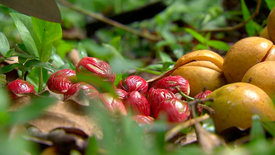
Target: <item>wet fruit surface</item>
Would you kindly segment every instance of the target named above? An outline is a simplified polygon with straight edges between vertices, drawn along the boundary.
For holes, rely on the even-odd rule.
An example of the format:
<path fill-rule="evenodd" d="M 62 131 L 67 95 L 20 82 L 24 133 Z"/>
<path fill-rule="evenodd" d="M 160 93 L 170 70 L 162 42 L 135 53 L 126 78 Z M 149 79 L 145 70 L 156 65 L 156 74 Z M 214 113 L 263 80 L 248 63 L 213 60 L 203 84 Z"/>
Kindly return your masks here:
<path fill-rule="evenodd" d="M 35 91 L 33 85 L 30 84 L 26 81 L 20 79 L 16 79 L 18 80 L 15 80 L 9 83 L 7 87 L 10 92 L 11 92 L 13 97 L 15 98 L 17 95 L 24 94 L 35 93 Z"/>
<path fill-rule="evenodd" d="M 223 66 L 224 70 L 224 74 L 227 81 L 228 82 L 232 83 L 233 82 L 240 82 L 248 69 L 258 63 L 265 61 L 266 58 L 269 54 L 270 49 L 272 48 L 273 44 L 271 41 L 264 38 L 258 37 L 249 37 L 240 40 L 233 45 L 227 53 L 225 57 Z"/>
<path fill-rule="evenodd" d="M 225 80 L 223 76 L 223 59 L 221 56 L 214 52 L 207 50 L 199 50 L 197 51 L 191 52 L 185 55 L 178 60 L 175 65 L 174 70 L 171 75 L 179 75 L 183 77 L 189 82 L 190 86 L 190 96 L 193 96 L 197 94 L 205 89 L 212 90 L 216 89 L 221 86 L 225 84 Z"/>
<path fill-rule="evenodd" d="M 262 120 L 275 120 L 275 108 L 273 103 L 269 96 L 265 92 L 259 88 L 251 84 L 245 83 L 234 83 L 226 85 L 212 92 L 207 98 L 212 98 L 215 100 L 209 105 L 216 111 L 212 116 L 215 126 L 216 132 L 220 133 L 224 130 L 231 127 L 236 127 L 242 130 L 246 129 L 250 127 L 252 123 L 252 116 L 255 114 L 259 115 Z"/>
<path fill-rule="evenodd" d="M 248 82 L 252 84 L 257 86 L 266 92 L 270 97 L 274 98 L 275 92 L 275 61 L 266 61 L 257 64 L 252 67 L 247 71 L 242 80 L 242 82 Z"/>

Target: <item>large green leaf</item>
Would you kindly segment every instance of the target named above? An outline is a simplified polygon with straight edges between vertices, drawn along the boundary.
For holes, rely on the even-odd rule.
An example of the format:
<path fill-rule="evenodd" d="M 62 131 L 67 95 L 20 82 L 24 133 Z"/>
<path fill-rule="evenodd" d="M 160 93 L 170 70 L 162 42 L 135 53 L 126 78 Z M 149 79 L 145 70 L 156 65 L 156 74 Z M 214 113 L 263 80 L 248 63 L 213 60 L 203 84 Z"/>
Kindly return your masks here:
<path fill-rule="evenodd" d="M 246 24 L 245 28 L 246 26 L 246 32 L 247 32 L 249 36 L 254 36 L 256 32 L 255 28 L 254 27 L 253 20 L 251 20 Z M 249 11 L 244 0 L 241 0 L 241 5 L 243 17 L 243 20 L 246 20 L 251 16 Z"/>
<path fill-rule="evenodd" d="M 252 126 L 250 132 L 250 136 L 251 140 L 253 140 L 264 139 L 265 135 L 263 128 L 260 121 L 259 116 L 255 115 L 254 114 L 253 119 Z"/>
<path fill-rule="evenodd" d="M 2 56 L 6 56 L 7 52 L 10 50 L 10 46 L 8 40 L 4 34 L 5 33 L 0 32 L 0 53 Z"/>
<path fill-rule="evenodd" d="M 0 4 L 1 3 L 7 6 L 25 14 L 39 18 L 50 21 L 55 22 L 61 22 L 61 17 L 60 12 L 55 1 L 56 0 L 0 0 Z"/>
<path fill-rule="evenodd" d="M 12 13 L 10 14 L 13 20 L 24 44 L 26 48 L 28 53 L 34 56 L 39 57 L 38 47 L 39 45 L 38 39 L 34 31 L 33 30 L 32 24 L 31 22 L 31 18 L 25 15 L 17 13 Z"/>
<path fill-rule="evenodd" d="M 32 17 L 31 19 L 33 26 L 34 31 L 35 31 L 38 38 L 40 42 L 39 52 L 40 58 L 40 60 L 44 62 L 48 61 L 50 57 L 52 54 L 52 43 L 57 40 L 62 38 L 62 32 L 61 25 L 58 23 L 49 22 L 47 21 Z"/>

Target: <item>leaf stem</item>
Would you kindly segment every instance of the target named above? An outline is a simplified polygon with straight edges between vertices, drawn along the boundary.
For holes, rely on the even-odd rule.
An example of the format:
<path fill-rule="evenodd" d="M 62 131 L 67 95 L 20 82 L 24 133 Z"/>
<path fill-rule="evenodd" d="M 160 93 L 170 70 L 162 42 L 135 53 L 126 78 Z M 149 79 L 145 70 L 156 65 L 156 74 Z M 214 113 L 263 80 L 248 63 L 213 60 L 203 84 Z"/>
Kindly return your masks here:
<path fill-rule="evenodd" d="M 43 88 L 43 69 L 41 66 L 39 69 L 39 83 L 38 92 L 41 92 Z"/>
<path fill-rule="evenodd" d="M 180 94 L 180 95 L 184 97 L 189 101 L 194 101 L 196 99 L 192 97 L 185 94 L 181 91 L 179 87 L 176 87 L 176 88 Z"/>

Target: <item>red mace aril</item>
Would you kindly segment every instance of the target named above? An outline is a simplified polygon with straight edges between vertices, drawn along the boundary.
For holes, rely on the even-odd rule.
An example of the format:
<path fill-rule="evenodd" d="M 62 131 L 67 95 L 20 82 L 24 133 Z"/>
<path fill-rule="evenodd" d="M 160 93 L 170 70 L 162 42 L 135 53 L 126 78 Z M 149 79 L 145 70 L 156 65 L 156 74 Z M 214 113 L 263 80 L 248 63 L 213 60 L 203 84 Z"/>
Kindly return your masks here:
<path fill-rule="evenodd" d="M 194 96 L 194 98 L 199 99 L 204 99 L 211 93 L 213 92 L 209 90 L 204 90 L 206 91 L 203 91 Z M 198 106 L 197 108 L 198 110 L 199 115 L 202 113 L 203 109 L 203 108 Z"/>
<path fill-rule="evenodd" d="M 206 91 L 203 91 L 194 96 L 194 98 L 199 99 L 204 99 L 211 93 L 213 92 L 209 90 L 204 90 Z"/>
<path fill-rule="evenodd" d="M 123 80 L 121 80 L 119 84 L 120 88 L 128 92 L 134 91 L 138 91 L 144 94 L 146 94 L 146 93 L 148 89 L 148 84 L 142 77 L 135 75 L 133 75 L 128 77 Z"/>
<path fill-rule="evenodd" d="M 126 90 L 121 89 L 117 88 L 119 89 L 116 89 L 116 92 L 119 98 L 119 99 L 124 100 L 126 100 L 128 96 L 128 92 L 124 91 Z"/>
<path fill-rule="evenodd" d="M 166 89 L 159 89 L 151 88 L 149 91 L 147 98 L 148 98 L 151 108 L 151 112 L 153 117 L 156 118 L 158 118 L 159 112 L 161 108 L 161 105 L 175 98 L 176 98 L 175 94 L 170 91 Z"/>
<path fill-rule="evenodd" d="M 152 124 L 154 122 L 154 118 L 150 117 L 151 116 L 139 115 L 135 115 L 134 118 L 135 121 L 140 125 Z"/>
<path fill-rule="evenodd" d="M 76 72 L 79 73 L 92 73 L 92 75 L 96 75 L 107 80 L 112 82 L 113 83 L 115 79 L 115 74 L 111 69 L 110 65 L 106 62 L 97 58 L 91 57 L 85 57 L 81 59 L 76 68 Z"/>
<path fill-rule="evenodd" d="M 190 115 L 190 110 L 186 101 L 183 101 L 176 98 L 170 100 L 166 102 L 164 102 L 161 106 L 159 113 L 160 112 L 159 116 L 160 115 L 164 114 L 169 122 L 182 122 L 188 119 Z"/>
<path fill-rule="evenodd" d="M 35 93 L 35 91 L 33 85 L 30 84 L 26 81 L 19 79 L 17 79 L 9 83 L 7 87 L 9 91 L 10 91 L 13 98 L 19 97 L 20 95 L 27 94 Z"/>
<path fill-rule="evenodd" d="M 71 86 L 72 86 L 73 82 L 73 77 L 74 79 L 76 75 L 75 71 L 74 71 L 70 69 L 62 69 L 64 70 L 60 70 L 51 75 L 48 81 L 47 80 L 47 85 L 50 91 L 51 90 L 53 92 L 62 94 L 66 93 Z"/>
<path fill-rule="evenodd" d="M 169 90 L 175 94 L 179 92 L 178 91 L 176 88 L 177 86 L 184 94 L 189 95 L 190 91 L 190 87 L 189 83 L 186 79 L 181 76 L 177 75 L 178 76 L 168 76 L 161 79 L 156 82 L 153 87 L 156 88 L 160 88 Z"/>
<path fill-rule="evenodd" d="M 140 92 L 136 91 L 131 91 L 133 92 L 130 92 L 126 101 L 125 102 L 126 107 L 132 109 L 134 114 L 139 114 L 147 116 L 151 115 L 150 114 L 150 105 L 148 101 Z"/>
<path fill-rule="evenodd" d="M 81 95 L 80 93 L 84 93 L 89 99 L 93 99 L 97 97 L 99 94 L 99 93 L 96 88 L 89 84 L 84 82 L 78 82 L 80 83 L 73 84 L 64 95 L 64 100 L 66 100 L 74 98 L 75 98 L 77 102 L 78 97 L 79 99 Z"/>
<path fill-rule="evenodd" d="M 115 114 L 119 113 L 117 114 L 127 115 L 127 112 L 125 107 L 122 101 L 118 98 L 113 97 L 111 94 L 107 93 L 102 93 L 104 94 L 100 94 L 100 98 L 103 103 L 107 109 L 109 111 L 114 114 Z"/>

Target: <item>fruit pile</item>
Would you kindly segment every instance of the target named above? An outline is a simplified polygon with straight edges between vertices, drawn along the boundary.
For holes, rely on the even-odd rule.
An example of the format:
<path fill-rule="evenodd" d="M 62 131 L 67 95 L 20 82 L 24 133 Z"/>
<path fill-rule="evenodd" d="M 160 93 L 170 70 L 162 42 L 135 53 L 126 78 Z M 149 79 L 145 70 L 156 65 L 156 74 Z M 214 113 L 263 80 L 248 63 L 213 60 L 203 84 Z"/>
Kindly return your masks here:
<path fill-rule="evenodd" d="M 99 59 L 91 57 L 85 57 L 80 60 L 76 67 L 76 71 L 69 69 L 64 69 L 52 74 L 47 83 L 48 88 L 51 92 L 63 95 L 63 100 L 68 101 L 81 102 L 81 104 L 86 106 L 90 104 L 80 101 L 83 94 L 93 101 L 101 101 L 105 107 L 109 112 L 124 115 L 130 112 L 134 114 L 134 119 L 141 124 L 148 124 L 152 123 L 154 119 L 165 118 L 170 122 L 183 122 L 190 118 L 190 110 L 187 100 L 193 97 L 196 99 L 212 99 L 213 101 L 210 105 L 214 112 L 211 116 L 214 122 L 216 132 L 220 133 L 225 130 L 232 127 L 236 127 L 242 130 L 248 129 L 252 123 L 252 116 L 256 114 L 264 121 L 275 121 L 275 107 L 272 100 L 275 96 L 275 46 L 272 41 L 261 37 L 250 37 L 239 40 L 231 47 L 224 58 L 215 52 L 208 50 L 200 50 L 191 52 L 181 57 L 175 64 L 173 69 L 154 79 L 149 82 L 145 81 L 142 77 L 135 75 L 130 76 L 120 81 L 118 86 L 114 86 L 115 76 L 109 64 Z M 31 94 L 35 93 L 33 86 L 25 81 L 18 79 L 8 84 L 8 89 L 14 99 L 25 94 Z M 111 84 L 116 91 L 116 95 L 109 92 L 99 91 L 97 87 L 87 82 L 81 81 L 76 78 L 79 73 L 88 77 L 96 77 Z M 270 38 L 273 33 L 272 25 L 268 24 L 268 29 Z M 202 107 L 197 108 L 198 113 L 202 113 Z"/>

